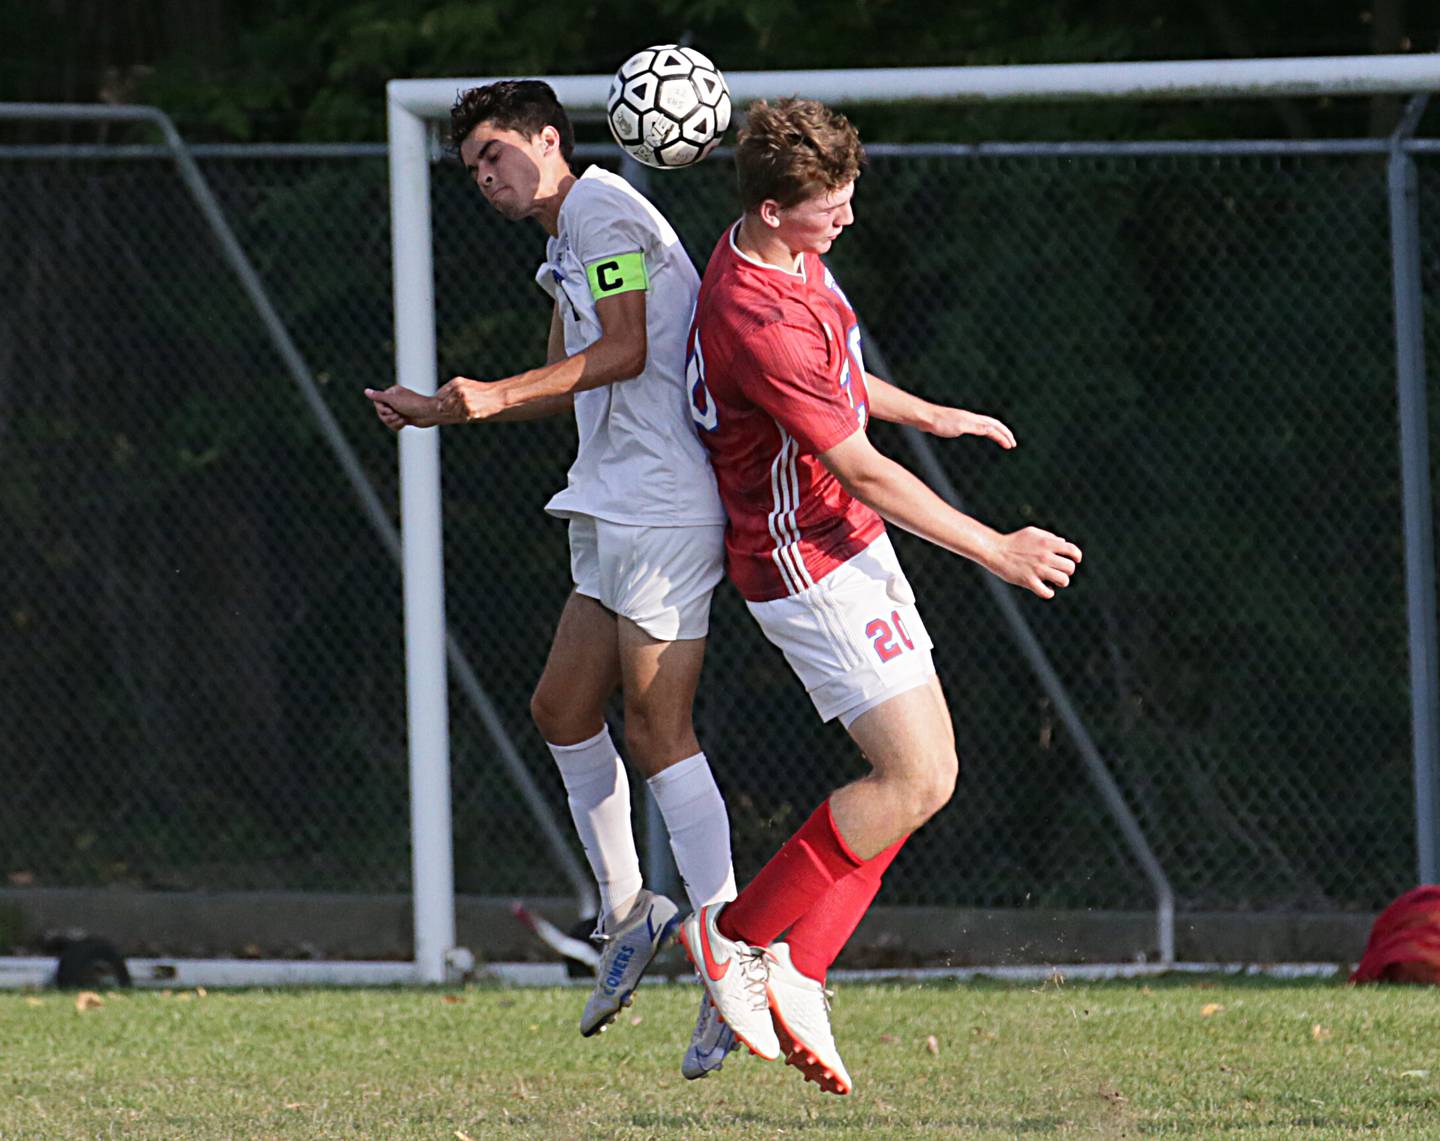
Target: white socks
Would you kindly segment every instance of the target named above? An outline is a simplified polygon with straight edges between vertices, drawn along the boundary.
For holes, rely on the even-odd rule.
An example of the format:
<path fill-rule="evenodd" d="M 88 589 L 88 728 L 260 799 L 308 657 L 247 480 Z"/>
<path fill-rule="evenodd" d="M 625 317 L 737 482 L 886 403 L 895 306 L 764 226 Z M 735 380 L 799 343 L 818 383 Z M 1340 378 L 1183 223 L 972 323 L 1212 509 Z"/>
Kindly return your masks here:
<path fill-rule="evenodd" d="M 591 739 L 572 745 L 548 745 L 563 779 L 571 814 L 600 891 L 599 918 L 628 914 L 643 884 L 632 826 L 628 775 L 606 727 Z M 666 768 L 647 782 L 665 820 L 675 861 L 693 907 L 734 899 L 737 894 L 732 862 L 728 813 L 703 751 Z"/>
<path fill-rule="evenodd" d="M 669 832 L 672 853 L 692 905 L 696 909 L 710 903 L 733 900 L 737 894 L 732 862 L 728 814 L 705 755 L 701 752 L 671 765 L 648 780 Z"/>
<path fill-rule="evenodd" d="M 569 746 L 549 744 L 567 792 L 570 811 L 600 892 L 599 923 L 612 913 L 627 914 L 643 884 L 632 828 L 629 786 L 625 769 L 606 727 L 591 739 Z"/>

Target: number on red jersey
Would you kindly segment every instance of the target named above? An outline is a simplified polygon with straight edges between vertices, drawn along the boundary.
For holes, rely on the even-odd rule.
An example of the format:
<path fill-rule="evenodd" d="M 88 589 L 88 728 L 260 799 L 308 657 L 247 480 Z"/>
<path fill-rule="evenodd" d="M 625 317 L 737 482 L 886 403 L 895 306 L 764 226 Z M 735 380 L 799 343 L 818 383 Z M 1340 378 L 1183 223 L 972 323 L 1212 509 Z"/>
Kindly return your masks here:
<path fill-rule="evenodd" d="M 686 364 L 686 379 L 692 418 L 700 429 L 710 433 L 718 428 L 718 410 L 705 382 L 705 370 L 699 330 L 695 329 L 693 336 L 693 345 Z"/>

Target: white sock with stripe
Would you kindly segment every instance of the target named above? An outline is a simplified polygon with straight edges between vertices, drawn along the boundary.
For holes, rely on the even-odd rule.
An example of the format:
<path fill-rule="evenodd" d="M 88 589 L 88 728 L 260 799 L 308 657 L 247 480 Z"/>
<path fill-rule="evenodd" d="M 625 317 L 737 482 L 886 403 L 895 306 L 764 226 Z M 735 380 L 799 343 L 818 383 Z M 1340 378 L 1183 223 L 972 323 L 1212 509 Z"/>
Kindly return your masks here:
<path fill-rule="evenodd" d="M 547 744 L 559 769 L 566 789 L 571 814 L 600 891 L 600 922 L 613 913 L 627 914 L 643 885 L 631 820 L 631 804 L 627 773 L 606 726 L 594 738 L 572 745 Z"/>
<path fill-rule="evenodd" d="M 672 765 L 647 780 L 667 826 L 673 854 L 692 906 L 697 909 L 706 904 L 734 899 L 737 894 L 731 854 L 731 840 L 727 810 L 705 755 L 702 751 Z"/>

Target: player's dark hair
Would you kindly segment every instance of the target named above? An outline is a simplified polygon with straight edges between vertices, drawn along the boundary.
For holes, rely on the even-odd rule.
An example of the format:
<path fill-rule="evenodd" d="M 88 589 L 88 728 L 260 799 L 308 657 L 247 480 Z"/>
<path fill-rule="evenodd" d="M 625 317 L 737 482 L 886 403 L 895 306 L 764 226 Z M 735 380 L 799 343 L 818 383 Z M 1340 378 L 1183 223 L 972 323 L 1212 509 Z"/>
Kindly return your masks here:
<path fill-rule="evenodd" d="M 745 127 L 739 132 L 735 158 L 741 204 L 747 212 L 755 210 L 768 198 L 787 208 L 819 193 L 836 190 L 856 179 L 866 159 L 857 131 L 845 116 L 817 101 L 791 97 L 772 104 L 762 100 L 748 106 Z"/>
<path fill-rule="evenodd" d="M 456 152 L 477 125 L 488 122 L 501 129 L 513 130 L 532 140 L 547 125 L 555 128 L 560 137 L 561 154 L 568 164 L 574 149 L 574 133 L 569 117 L 550 86 L 540 80 L 506 80 L 460 92 L 450 112 L 450 145 Z"/>

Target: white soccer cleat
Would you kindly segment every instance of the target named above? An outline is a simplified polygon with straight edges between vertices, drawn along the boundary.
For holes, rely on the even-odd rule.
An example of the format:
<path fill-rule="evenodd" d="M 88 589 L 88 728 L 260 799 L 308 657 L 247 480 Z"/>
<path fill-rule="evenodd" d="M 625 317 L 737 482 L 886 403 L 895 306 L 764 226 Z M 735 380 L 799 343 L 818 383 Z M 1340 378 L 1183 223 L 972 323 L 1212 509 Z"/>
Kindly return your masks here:
<path fill-rule="evenodd" d="M 580 1034 L 589 1037 L 603 1030 L 633 998 L 633 993 L 651 962 L 673 933 L 678 921 L 678 907 L 665 896 L 642 890 L 625 919 L 614 924 L 613 928 L 597 932 L 593 938 L 602 944 L 601 958 L 596 970 L 595 986 L 585 1006 L 580 1022 Z M 604 925 L 611 927 L 608 916 Z"/>
<path fill-rule="evenodd" d="M 784 1051 L 787 1063 L 801 1070 L 807 1081 L 815 1081 L 823 1091 L 847 1095 L 852 1089 L 851 1080 L 835 1045 L 829 1017 L 829 994 L 823 984 L 804 975 L 793 965 L 788 944 L 777 941 L 767 952 L 770 960 L 767 987 L 770 1011 L 778 1039 Z"/>
<path fill-rule="evenodd" d="M 689 916 L 681 926 L 679 938 L 716 1008 L 718 1015 L 741 1042 L 760 1058 L 772 1060 L 780 1056 L 781 1050 L 771 1018 L 767 991 L 768 963 L 764 948 L 752 947 L 743 941 L 726 938 L 716 928 L 715 919 L 725 904 L 708 904 Z"/>
<path fill-rule="evenodd" d="M 721 1068 L 725 1058 L 738 1044 L 735 1035 L 719 1016 L 708 992 L 702 988 L 700 1006 L 691 1041 L 682 1062 L 681 1071 L 684 1077 L 691 1080 L 703 1078 Z"/>

